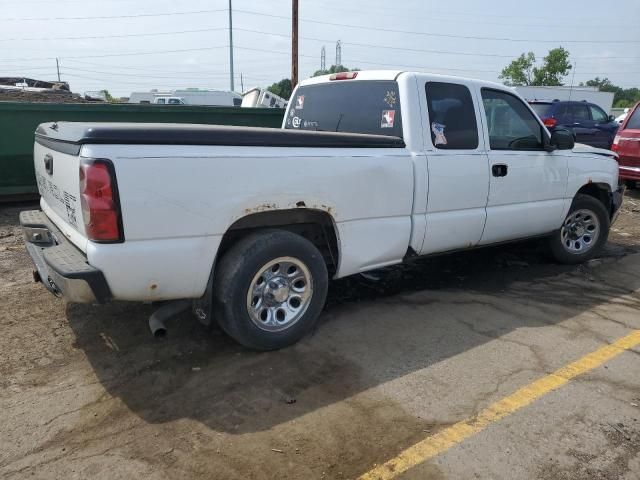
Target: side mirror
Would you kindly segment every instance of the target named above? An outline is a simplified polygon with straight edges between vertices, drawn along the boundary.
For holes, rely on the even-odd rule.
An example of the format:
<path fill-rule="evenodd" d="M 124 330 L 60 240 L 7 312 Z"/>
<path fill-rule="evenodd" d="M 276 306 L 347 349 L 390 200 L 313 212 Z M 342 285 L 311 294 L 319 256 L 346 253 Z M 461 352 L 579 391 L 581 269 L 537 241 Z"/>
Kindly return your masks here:
<path fill-rule="evenodd" d="M 566 129 L 559 128 L 552 131 L 550 140 L 549 145 L 555 149 L 562 150 L 566 150 L 573 149 L 575 144 L 574 134 L 570 131 Z"/>
<path fill-rule="evenodd" d="M 610 122 L 615 121 L 615 117 L 613 115 L 609 115 L 608 119 Z"/>

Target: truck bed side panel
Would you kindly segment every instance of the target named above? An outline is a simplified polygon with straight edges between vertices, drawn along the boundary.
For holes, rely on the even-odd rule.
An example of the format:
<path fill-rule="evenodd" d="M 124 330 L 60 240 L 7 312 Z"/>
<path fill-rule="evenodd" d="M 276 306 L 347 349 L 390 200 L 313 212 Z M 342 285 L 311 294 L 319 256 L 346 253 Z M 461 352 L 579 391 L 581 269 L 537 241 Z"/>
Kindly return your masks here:
<path fill-rule="evenodd" d="M 411 212 L 413 200 L 413 169 L 411 157 L 404 148 L 358 148 L 341 150 L 318 148 L 132 145 L 83 145 L 82 155 L 100 158 L 110 158 L 114 163 L 118 181 L 126 242 L 117 246 L 121 260 L 117 265 L 102 245 L 87 251 L 90 263 L 103 271 L 113 290 L 117 289 L 114 279 L 132 285 L 144 285 L 143 291 L 128 292 L 126 296 L 149 299 L 166 298 L 162 292 L 179 292 L 181 297 L 199 297 L 204 291 L 207 277 L 212 267 L 219 242 L 229 226 L 242 217 L 264 211 L 303 208 L 326 211 L 336 223 L 340 252 L 339 277 L 378 266 L 399 262 L 405 255 L 411 231 Z M 164 239 L 171 252 L 166 266 L 162 267 L 164 247 L 155 249 Z M 137 272 L 145 272 L 144 283 L 137 278 Z M 127 271 L 131 272 L 132 280 L 127 283 Z"/>

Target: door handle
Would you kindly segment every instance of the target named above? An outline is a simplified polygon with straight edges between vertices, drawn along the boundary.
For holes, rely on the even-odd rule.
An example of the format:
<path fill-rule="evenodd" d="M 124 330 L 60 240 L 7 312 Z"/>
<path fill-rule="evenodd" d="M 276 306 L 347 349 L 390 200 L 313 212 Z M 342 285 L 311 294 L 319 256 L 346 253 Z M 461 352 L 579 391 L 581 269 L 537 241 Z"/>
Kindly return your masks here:
<path fill-rule="evenodd" d="M 492 175 L 495 177 L 503 177 L 507 175 L 508 171 L 508 166 L 505 164 L 494 164 L 492 167 Z"/>

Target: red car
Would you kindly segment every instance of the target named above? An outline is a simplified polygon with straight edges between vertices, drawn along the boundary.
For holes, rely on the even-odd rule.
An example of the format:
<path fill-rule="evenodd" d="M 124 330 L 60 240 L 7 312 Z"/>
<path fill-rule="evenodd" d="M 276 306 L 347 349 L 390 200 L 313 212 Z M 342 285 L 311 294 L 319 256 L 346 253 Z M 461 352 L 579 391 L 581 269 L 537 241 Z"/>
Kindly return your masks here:
<path fill-rule="evenodd" d="M 624 121 L 621 125 L 613 141 L 612 150 L 618 153 L 619 157 L 619 175 L 621 180 L 626 182 L 629 187 L 636 187 L 636 182 L 640 182 L 640 103 L 639 101 L 628 114 Z"/>

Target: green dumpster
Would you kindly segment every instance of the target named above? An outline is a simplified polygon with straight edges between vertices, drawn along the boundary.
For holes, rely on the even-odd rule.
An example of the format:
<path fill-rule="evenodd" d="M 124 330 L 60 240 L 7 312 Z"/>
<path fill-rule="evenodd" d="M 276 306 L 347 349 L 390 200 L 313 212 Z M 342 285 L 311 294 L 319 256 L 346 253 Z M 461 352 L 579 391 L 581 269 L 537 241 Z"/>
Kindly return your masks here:
<path fill-rule="evenodd" d="M 0 200 L 34 196 L 37 192 L 33 163 L 33 145 L 35 128 L 42 123 L 56 121 L 101 122 L 142 122 L 165 123 L 187 123 L 274 127 L 280 127 L 284 112 L 280 109 L 264 109 L 229 107 L 191 106 L 168 106 L 144 104 L 65 104 L 39 103 L 0 102 Z"/>

